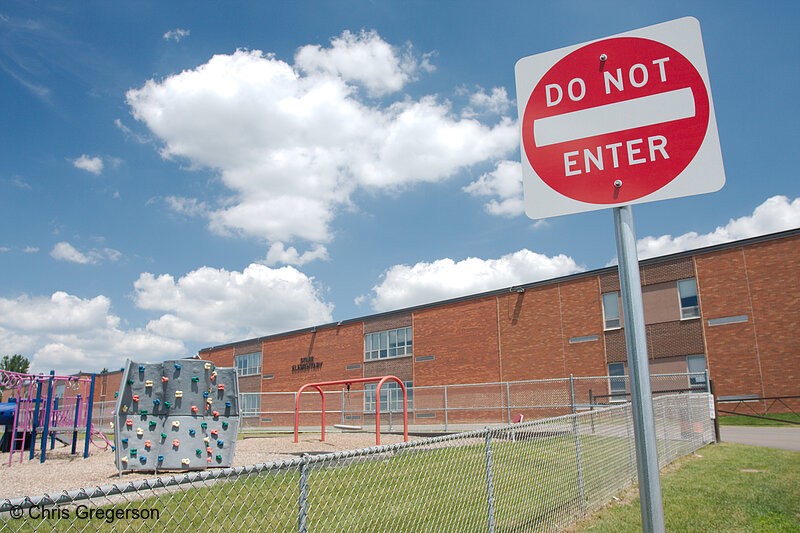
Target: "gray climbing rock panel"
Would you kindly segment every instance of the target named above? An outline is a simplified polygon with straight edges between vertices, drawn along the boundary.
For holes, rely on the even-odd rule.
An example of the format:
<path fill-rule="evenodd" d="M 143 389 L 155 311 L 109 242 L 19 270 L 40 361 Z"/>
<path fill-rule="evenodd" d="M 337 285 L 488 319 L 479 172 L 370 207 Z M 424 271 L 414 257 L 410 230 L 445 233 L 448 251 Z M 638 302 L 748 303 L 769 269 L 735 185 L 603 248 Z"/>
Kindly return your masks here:
<path fill-rule="evenodd" d="M 204 469 L 210 467 L 232 467 L 239 422 L 238 383 L 235 368 L 217 368 L 209 361 L 193 359 L 183 359 L 143 364 L 126 361 L 114 416 L 116 463 L 119 472 L 128 470 L 145 471 Z"/>

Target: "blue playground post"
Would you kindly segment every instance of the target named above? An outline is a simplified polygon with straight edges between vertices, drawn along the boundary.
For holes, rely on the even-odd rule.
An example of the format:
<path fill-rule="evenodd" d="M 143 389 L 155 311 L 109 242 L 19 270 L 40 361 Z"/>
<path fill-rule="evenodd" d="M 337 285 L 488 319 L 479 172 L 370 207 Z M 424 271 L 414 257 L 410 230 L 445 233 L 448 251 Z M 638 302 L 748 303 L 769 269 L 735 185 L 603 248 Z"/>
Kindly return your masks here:
<path fill-rule="evenodd" d="M 77 436 L 77 427 L 79 414 L 80 410 L 81 396 L 79 393 L 76 397 L 76 403 L 74 419 L 72 445 L 71 454 L 76 454 Z"/>
<path fill-rule="evenodd" d="M 87 414 L 86 429 L 84 451 L 84 458 L 87 458 L 89 454 L 89 446 L 90 440 L 91 426 L 93 403 L 93 397 L 94 393 L 95 385 L 96 374 L 93 373 L 91 377 L 91 381 L 87 407 Z M 117 429 L 115 427 L 115 432 Z"/>
<path fill-rule="evenodd" d="M 37 378 L 37 389 L 36 398 L 34 404 L 34 409 L 31 433 L 29 461 L 34 459 L 35 447 L 36 437 L 39 419 L 40 405 L 41 400 L 42 384 L 41 380 Z"/>
<path fill-rule="evenodd" d="M 48 435 L 51 411 L 51 405 L 53 393 L 53 383 L 55 371 L 51 369 L 48 385 L 47 401 L 45 411 L 45 415 L 41 446 L 40 463 L 44 463 L 46 458 L 46 450 L 47 442 L 46 440 Z"/>

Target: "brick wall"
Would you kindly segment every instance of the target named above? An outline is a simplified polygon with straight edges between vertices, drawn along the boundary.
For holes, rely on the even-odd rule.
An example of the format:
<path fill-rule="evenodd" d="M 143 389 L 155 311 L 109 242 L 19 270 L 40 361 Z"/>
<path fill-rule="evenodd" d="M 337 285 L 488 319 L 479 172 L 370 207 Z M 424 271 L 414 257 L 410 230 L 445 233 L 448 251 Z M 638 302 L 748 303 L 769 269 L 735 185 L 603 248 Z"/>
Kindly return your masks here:
<path fill-rule="evenodd" d="M 415 359 L 421 356 L 434 356 L 434 360 L 414 363 L 414 386 L 453 384 L 473 382 L 495 382 L 500 380 L 498 348 L 497 309 L 495 297 L 489 297 L 480 299 L 459 302 L 444 306 L 426 308 L 414 312 L 413 334 Z"/>

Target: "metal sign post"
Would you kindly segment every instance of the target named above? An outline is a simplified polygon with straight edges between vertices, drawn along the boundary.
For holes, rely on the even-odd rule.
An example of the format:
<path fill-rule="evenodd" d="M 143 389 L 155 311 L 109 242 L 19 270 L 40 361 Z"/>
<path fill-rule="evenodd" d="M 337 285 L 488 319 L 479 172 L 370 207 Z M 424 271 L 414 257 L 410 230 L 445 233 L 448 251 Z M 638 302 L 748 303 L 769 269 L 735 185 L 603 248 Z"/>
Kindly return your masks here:
<path fill-rule="evenodd" d="M 632 210 L 631 205 L 613 208 L 618 264 L 627 352 L 638 474 L 642 527 L 645 532 L 664 532 L 665 530 L 652 397 L 640 277 Z"/>

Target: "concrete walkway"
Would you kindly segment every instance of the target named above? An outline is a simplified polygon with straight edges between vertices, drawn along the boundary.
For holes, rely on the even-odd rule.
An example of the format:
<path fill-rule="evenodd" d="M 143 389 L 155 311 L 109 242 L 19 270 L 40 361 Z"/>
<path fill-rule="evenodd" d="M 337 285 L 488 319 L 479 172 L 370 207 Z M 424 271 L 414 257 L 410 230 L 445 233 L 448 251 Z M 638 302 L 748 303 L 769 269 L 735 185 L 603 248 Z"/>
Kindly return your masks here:
<path fill-rule="evenodd" d="M 722 442 L 730 442 L 749 445 L 768 447 L 800 452 L 800 426 L 796 427 L 753 427 L 731 426 L 720 426 L 720 433 Z"/>

